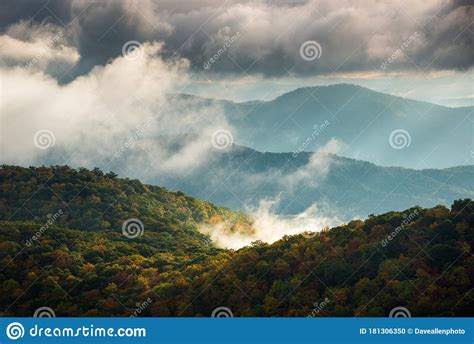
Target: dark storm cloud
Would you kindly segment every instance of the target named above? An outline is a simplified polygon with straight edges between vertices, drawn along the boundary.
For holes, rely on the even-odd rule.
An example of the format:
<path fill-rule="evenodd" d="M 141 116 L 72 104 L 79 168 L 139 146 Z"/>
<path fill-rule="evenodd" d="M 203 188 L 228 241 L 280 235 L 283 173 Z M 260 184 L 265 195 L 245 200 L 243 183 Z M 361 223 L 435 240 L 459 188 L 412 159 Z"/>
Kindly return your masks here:
<path fill-rule="evenodd" d="M 422 63 L 432 63 L 431 68 L 462 69 L 466 69 L 471 67 L 474 61 L 474 1 L 457 1 L 451 9 L 442 15 L 437 16 L 428 22 L 424 31 L 426 36 L 426 46 L 414 52 L 413 59 Z"/>
<path fill-rule="evenodd" d="M 4 32 L 8 26 L 21 20 L 47 21 L 60 25 L 65 24 L 68 30 L 67 41 L 77 49 L 81 57 L 75 68 L 69 73 L 73 76 L 89 71 L 92 67 L 120 54 L 123 44 L 129 40 L 148 41 L 164 41 L 165 56 L 179 55 L 190 60 L 194 69 L 209 73 L 263 74 L 267 76 L 285 75 L 289 72 L 296 75 L 316 75 L 334 72 L 403 71 L 420 71 L 471 68 L 474 60 L 473 31 L 473 1 L 419 1 L 401 2 L 368 0 L 364 1 L 302 1 L 298 0 L 262 1 L 184 1 L 168 0 L 120 1 L 104 0 L 100 1 L 78 0 L 40 2 L 23 0 L 2 2 L 0 27 Z M 321 57 L 312 61 L 301 59 L 300 46 L 306 41 L 317 41 L 321 47 Z M 219 57 L 207 68 L 203 67 L 214 56 Z M 238 39 L 229 44 L 229 39 L 238 34 Z"/>
<path fill-rule="evenodd" d="M 0 3 L 0 30 L 4 31 L 9 26 L 21 20 L 27 20 L 32 19 L 38 22 L 41 22 L 46 20 L 59 22 L 58 18 L 64 23 L 68 23 L 70 19 L 71 5 L 71 1 L 53 0 L 45 0 L 41 1 L 37 0 L 5 0 Z"/>

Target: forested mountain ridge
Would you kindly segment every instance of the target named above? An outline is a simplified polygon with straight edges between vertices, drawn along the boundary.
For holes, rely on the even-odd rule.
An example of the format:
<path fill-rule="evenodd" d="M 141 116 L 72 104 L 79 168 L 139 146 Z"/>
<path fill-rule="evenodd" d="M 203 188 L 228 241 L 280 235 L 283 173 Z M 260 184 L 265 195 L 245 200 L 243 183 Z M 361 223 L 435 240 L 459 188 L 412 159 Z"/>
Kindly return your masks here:
<path fill-rule="evenodd" d="M 474 259 L 472 252 L 474 241 L 474 202 L 470 200 L 455 201 L 450 210 L 441 206 L 430 209 L 414 208 L 401 212 L 393 212 L 371 217 L 364 221 L 358 220 L 320 233 L 311 239 L 301 235 L 286 237 L 271 245 L 259 242 L 228 255 L 227 262 L 219 256 L 219 269 L 203 267 L 204 272 L 184 274 L 192 278 L 187 289 L 179 294 L 178 298 L 190 300 L 185 308 L 168 303 L 164 297 L 156 301 L 162 305 L 154 315 L 207 315 L 214 307 L 226 305 L 238 316 L 387 316 L 393 308 L 402 306 L 408 309 L 413 316 L 473 316 L 474 300 L 470 296 L 474 283 Z M 197 277 L 207 273 L 213 287 L 201 288 L 202 279 Z"/>
<path fill-rule="evenodd" d="M 52 308 L 58 316 L 131 316 L 139 312 L 139 316 L 209 316 L 216 307 L 228 307 L 237 316 L 387 316 L 393 307 L 404 306 L 415 316 L 471 316 L 474 303 L 470 293 L 474 284 L 474 202 L 468 199 L 455 201 L 450 209 L 440 206 L 429 209 L 416 207 L 400 212 L 392 212 L 359 220 L 322 232 L 311 237 L 300 235 L 285 237 L 273 244 L 258 242 L 237 251 L 217 249 L 194 229 L 200 220 L 212 221 L 214 216 L 241 217 L 243 225 L 247 224 L 244 216 L 177 193 L 168 193 L 165 189 L 141 184 L 137 181 L 121 180 L 111 173 L 104 175 L 101 171 L 73 170 L 67 167 L 39 168 L 4 167 L 0 170 L 2 218 L 0 225 L 0 307 L 4 315 L 31 316 L 36 308 L 46 306 Z M 132 216 L 142 218 L 145 228 L 142 237 L 125 238 L 120 229 L 123 219 Z M 115 197 L 117 209 L 108 214 L 108 197 Z M 64 214 L 56 218 L 57 208 L 64 209 Z"/>
<path fill-rule="evenodd" d="M 137 218 L 143 225 L 141 229 L 145 236 L 149 235 L 156 236 L 160 243 L 160 249 L 182 255 L 192 246 L 206 251 L 210 248 L 208 238 L 197 231 L 199 225 L 225 222 L 229 230 L 235 230 L 236 225 L 240 231 L 250 230 L 250 222 L 244 215 L 188 196 L 181 192 L 171 192 L 162 187 L 143 184 L 139 181 L 119 178 L 112 171 L 105 174 L 98 169 L 91 171 L 84 169 L 77 170 L 64 166 L 24 168 L 4 165 L 0 170 L 0 203 L 2 207 L 0 221 L 28 221 L 43 224 L 52 216 L 61 211 L 54 224 L 60 227 L 90 231 L 112 231 L 121 233 L 124 222 Z"/>
<path fill-rule="evenodd" d="M 233 146 L 210 155 L 204 164 L 194 168 L 183 176 L 175 174 L 157 173 L 157 177 L 147 176 L 147 182 L 176 188 L 193 196 L 236 210 L 245 210 L 245 206 L 258 207 L 259 202 L 266 199 L 280 199 L 278 212 L 293 215 L 303 212 L 314 203 L 328 204 L 332 214 L 345 221 L 355 218 L 363 218 L 371 214 L 378 214 L 394 210 L 401 210 L 417 205 L 424 207 L 430 207 L 440 204 L 448 206 L 456 199 L 465 198 L 474 198 L 474 166 L 459 166 L 446 169 L 427 169 L 419 170 L 400 167 L 384 167 L 365 161 L 353 159 L 331 154 L 321 158 L 317 164 L 312 165 L 311 161 L 317 157 L 314 153 L 302 151 L 297 154 L 261 152 L 235 144 Z M 132 175 L 135 166 L 124 158 L 121 165 L 127 174 Z M 178 136 L 169 142 L 183 142 Z"/>

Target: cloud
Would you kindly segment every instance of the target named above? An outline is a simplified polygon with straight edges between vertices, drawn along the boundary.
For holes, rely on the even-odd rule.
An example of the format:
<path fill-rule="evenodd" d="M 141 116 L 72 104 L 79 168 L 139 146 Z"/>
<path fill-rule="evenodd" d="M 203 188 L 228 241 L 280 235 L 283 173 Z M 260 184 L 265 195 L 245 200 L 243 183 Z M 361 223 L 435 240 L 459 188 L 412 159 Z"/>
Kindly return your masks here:
<path fill-rule="evenodd" d="M 286 175 L 282 175 L 275 180 L 279 180 L 291 190 L 296 186 L 303 182 L 304 182 L 309 186 L 315 187 L 329 172 L 331 166 L 334 162 L 333 155 L 341 152 L 346 146 L 343 142 L 332 137 L 325 145 L 319 148 L 313 153 L 311 155 L 307 164 L 299 168 L 292 173 Z"/>
<path fill-rule="evenodd" d="M 223 116 L 223 111 L 217 103 L 204 101 L 197 107 L 195 101 L 187 101 L 185 96 L 178 102 L 170 102 L 170 94 L 177 93 L 186 84 L 189 73 L 189 62 L 184 59 L 166 60 L 162 59 L 162 44 L 154 42 L 138 46 L 141 54 L 120 56 L 65 85 L 61 85 L 51 76 L 42 71 L 19 65 L 14 68 L 5 66 L 1 67 L 3 85 L 1 121 L 2 139 L 1 152 L 3 164 L 33 165 L 57 163 L 90 168 L 97 166 L 117 172 L 124 175 L 158 181 L 167 176 L 174 178 L 195 178 L 193 170 L 205 168 L 210 159 L 222 157 L 222 153 L 213 146 L 210 139 L 215 131 L 224 128 L 238 136 Z M 324 227 L 341 222 L 336 218 L 330 217 L 321 204 L 314 204 L 297 215 L 289 216 L 277 215 L 279 198 L 248 202 L 248 211 L 254 219 L 255 231 L 253 235 L 235 234 L 230 235 L 223 230 L 222 224 L 204 229 L 221 245 L 229 247 L 240 247 L 255 240 L 274 241 L 286 234 L 295 234 L 304 231 L 319 231 Z M 304 182 L 315 185 L 326 176 L 332 163 L 331 153 L 335 153 L 340 145 L 339 141 L 331 140 L 328 144 L 313 154 L 307 164 L 288 175 L 280 171 L 265 173 L 243 172 L 241 183 L 257 187 L 271 178 L 281 186 L 281 191 Z M 209 185 L 225 180 L 228 169 L 217 166 L 208 179 L 202 180 L 202 184 Z"/>
<path fill-rule="evenodd" d="M 285 75 L 289 70 L 296 75 L 318 75 L 333 72 L 361 72 L 380 68 L 413 33 L 418 33 L 388 67 L 389 71 L 427 69 L 459 69 L 472 67 L 473 58 L 471 22 L 472 7 L 462 4 L 456 7 L 454 3 L 418 2 L 411 4 L 409 15 L 404 5 L 393 2 L 335 3 L 331 1 L 301 2 L 240 1 L 216 6 L 214 1 L 139 1 L 100 1 L 72 0 L 63 2 L 51 1 L 36 14 L 31 12 L 38 4 L 21 0 L 1 9 L 16 19 L 1 22 L 0 48 L 2 83 L 1 144 L 2 162 L 25 165 L 55 162 L 87 167 L 99 167 L 160 184 L 163 179 L 192 178 L 196 170 L 204 169 L 216 152 L 209 139 L 216 130 L 225 129 L 238 136 L 224 116 L 219 104 L 205 101 L 199 106 L 180 98 L 178 107 L 169 101 L 169 94 L 182 92 L 191 74 L 203 72 L 213 74 L 243 73 L 268 76 Z M 207 229 L 225 247 L 240 247 L 254 240 L 275 241 L 283 235 L 322 229 L 340 222 L 323 203 L 316 203 L 293 216 L 278 215 L 279 197 L 255 200 L 247 206 L 255 221 L 255 235 L 228 234 L 219 226 Z M 254 191 L 270 182 L 271 186 L 290 195 L 298 185 L 307 185 L 312 191 L 328 173 L 334 161 L 331 156 L 341 148 L 341 142 L 332 139 L 328 145 L 310 156 L 308 163 L 288 173 L 277 171 L 237 171 L 231 190 L 245 185 Z M 321 59 L 306 62 L 299 54 L 300 45 L 307 40 L 317 40 L 322 48 Z M 203 183 L 212 193 L 228 178 L 228 170 L 215 168 Z M 146 42 L 140 46 L 142 57 L 135 59 L 121 55 L 123 46 L 130 41 Z M 207 72 L 202 66 L 238 32 L 240 38 L 232 42 Z M 40 132 L 53 134 L 54 147 L 43 150 L 35 140 Z M 69 69 L 72 77 L 66 81 L 62 75 Z"/>
<path fill-rule="evenodd" d="M 324 0 L 320 1 L 243 1 L 223 2 L 218 5 L 213 1 L 188 1 L 184 2 L 147 0 L 136 2 L 131 0 L 91 2 L 83 0 L 71 0 L 61 3 L 54 1 L 47 8 L 55 13 L 53 20 L 64 22 L 67 27 L 70 38 L 81 57 L 72 73 L 82 74 L 120 54 L 123 44 L 130 40 L 164 42 L 163 53 L 168 59 L 178 54 L 189 60 L 194 71 L 203 72 L 210 76 L 220 74 L 284 76 L 289 73 L 301 76 L 355 72 L 360 73 L 376 70 L 384 72 L 409 71 L 417 72 L 448 69 L 459 70 L 471 68 L 474 60 L 472 33 L 473 6 L 471 1 L 412 1 L 408 9 L 404 2 L 370 0 L 362 2 Z M 18 20 L 30 18 L 32 6 L 41 10 L 41 4 L 22 1 L 11 5 L 5 10 Z M 317 41 L 322 49 L 320 58 L 313 61 L 306 61 L 300 57 L 300 45 L 309 40 Z M 239 39 L 235 41 L 208 71 L 202 66 L 219 51 L 228 39 L 239 32 Z M 381 70 L 382 63 L 391 57 L 414 32 L 416 36 L 387 70 Z M 47 11 L 41 11 L 33 20 L 40 21 L 52 14 Z"/>
<path fill-rule="evenodd" d="M 281 214 L 281 202 L 287 208 L 296 198 L 295 189 L 304 185 L 306 189 L 316 190 L 318 186 L 328 175 L 336 162 L 333 154 L 337 153 L 344 147 L 343 143 L 332 138 L 328 143 L 321 147 L 315 152 L 311 154 L 307 163 L 289 173 L 282 170 L 267 170 L 261 173 L 254 173 L 245 170 L 237 172 L 240 185 L 244 185 L 249 189 L 256 190 L 268 183 L 278 183 L 279 194 L 272 198 L 264 198 L 254 197 L 245 200 L 246 204 L 242 206 L 253 221 L 253 233 L 230 231 L 225 223 L 201 226 L 199 230 L 203 233 L 209 235 L 216 244 L 221 247 L 236 249 L 249 245 L 251 242 L 259 240 L 269 243 L 273 243 L 285 235 L 291 235 L 309 232 L 318 232 L 325 228 L 340 224 L 344 221 L 336 215 L 337 210 L 329 206 L 327 202 L 316 202 L 297 214 L 287 215 Z M 221 172 L 228 173 L 227 168 L 222 171 L 214 171 L 217 175 Z M 213 180 L 206 180 L 207 184 Z"/>
<path fill-rule="evenodd" d="M 59 76 L 76 64 L 80 57 L 78 51 L 72 46 L 68 45 L 64 38 L 65 34 L 64 30 L 57 26 L 50 24 L 36 24 L 32 22 L 21 21 L 9 27 L 5 34 L 0 35 L 0 60 L 4 66 L 10 67 L 17 66 L 22 66 L 34 70 L 43 70 L 55 76 Z"/>
<path fill-rule="evenodd" d="M 327 205 L 315 203 L 302 212 L 291 216 L 279 215 L 276 209 L 280 200 L 279 198 L 261 200 L 257 207 L 248 211 L 249 216 L 253 219 L 253 224 L 254 232 L 250 235 L 245 233 L 235 232 L 229 232 L 223 224 L 201 226 L 200 231 L 210 236 L 213 241 L 220 247 L 233 249 L 237 249 L 248 245 L 257 240 L 272 243 L 280 239 L 285 235 L 292 235 L 306 233 L 311 236 L 327 227 L 332 227 L 340 224 L 343 222 L 328 209 Z"/>
<path fill-rule="evenodd" d="M 1 70 L 3 86 L 1 119 L 2 127 L 2 162 L 23 165 L 39 163 L 59 163 L 92 168 L 98 166 L 122 172 L 125 163 L 135 164 L 134 168 L 144 175 L 156 165 L 164 173 L 175 173 L 184 172 L 192 166 L 205 161 L 207 154 L 213 149 L 209 138 L 212 132 L 220 128 L 230 128 L 217 107 L 174 109 L 168 105 L 169 94 L 179 92 L 186 82 L 190 64 L 185 59 L 162 60 L 162 43 L 146 43 L 140 47 L 142 53 L 140 58 L 132 58 L 128 55 L 117 57 L 104 66 L 98 66 L 86 74 L 65 85 L 61 85 L 52 77 L 42 71 L 20 66 L 13 68 L 3 66 Z M 159 138 L 169 135 L 190 133 L 179 141 L 179 149 L 172 149 Z M 48 135 L 54 146 L 42 147 L 40 139 L 47 140 Z M 40 134 L 49 133 L 46 137 Z"/>

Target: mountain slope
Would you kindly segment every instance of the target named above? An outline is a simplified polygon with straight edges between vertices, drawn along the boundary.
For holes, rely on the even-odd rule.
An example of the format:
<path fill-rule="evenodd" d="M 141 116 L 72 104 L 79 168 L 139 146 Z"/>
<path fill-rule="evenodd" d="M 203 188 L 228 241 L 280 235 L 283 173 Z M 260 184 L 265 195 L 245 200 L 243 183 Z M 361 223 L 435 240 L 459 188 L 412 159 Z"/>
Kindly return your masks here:
<path fill-rule="evenodd" d="M 226 305 L 238 316 L 370 316 L 387 317 L 393 308 L 402 306 L 408 309 L 412 316 L 473 316 L 474 300 L 469 297 L 474 281 L 472 248 L 474 244 L 474 204 L 471 200 L 455 201 L 450 210 L 443 207 L 428 209 L 413 208 L 402 212 L 392 212 L 325 231 L 310 239 L 301 236 L 287 237 L 271 245 L 256 243 L 233 254 L 215 270 L 203 267 L 213 287 L 201 290 L 202 279 L 194 277 L 185 292 L 178 295 L 180 299 L 192 300 L 183 308 L 170 308 L 163 297 L 156 302 L 161 306 L 152 310 L 150 314 L 169 315 L 207 315 L 215 307 Z"/>
<path fill-rule="evenodd" d="M 241 103 L 233 103 L 229 101 L 207 100 L 196 97 L 181 98 L 173 104 L 182 103 L 188 106 L 204 107 L 213 104 L 224 112 L 235 129 L 234 138 L 237 143 L 265 152 L 296 152 L 308 138 L 313 138 L 304 150 L 315 150 L 318 146 L 322 146 L 334 137 L 347 145 L 341 153 L 345 156 L 373 162 L 385 166 L 399 166 L 415 168 L 442 168 L 472 163 L 472 146 L 474 111 L 473 107 L 451 108 L 376 92 L 363 87 L 347 84 L 337 84 L 332 86 L 305 87 L 285 94 L 271 101 L 257 101 Z M 399 136 L 400 141 L 391 140 L 398 149 L 394 149 L 389 142 L 391 133 L 401 128 L 407 132 Z"/>
<path fill-rule="evenodd" d="M 315 203 L 324 208 L 327 216 L 336 216 L 342 220 L 347 221 L 357 217 L 364 217 L 373 213 L 378 214 L 392 210 L 401 210 L 417 205 L 431 207 L 438 204 L 449 205 L 453 200 L 461 198 L 474 198 L 474 166 L 463 166 L 437 170 L 418 170 L 395 167 L 382 167 L 368 162 L 331 155 L 302 152 L 296 155 L 289 153 L 264 153 L 235 145 L 223 151 L 217 150 L 206 159 L 205 163 L 195 166 L 184 174 L 170 174 L 160 170 L 158 164 L 153 175 L 139 176 L 134 165 L 125 158 L 119 162 L 123 174 L 146 178 L 147 182 L 181 190 L 194 196 L 234 209 L 257 208 L 262 200 L 280 200 L 273 210 L 278 214 L 294 215 L 302 212 Z M 133 159 L 139 159 L 142 153 L 138 150 L 130 154 Z M 181 138 L 175 138 L 176 145 L 185 140 Z"/>
<path fill-rule="evenodd" d="M 468 294 L 474 283 L 472 248 L 474 244 L 474 203 L 469 200 L 456 201 L 449 210 L 441 206 L 431 209 L 414 208 L 401 212 L 392 212 L 328 230 L 309 238 L 302 236 L 285 237 L 271 245 L 259 242 L 237 251 L 225 251 L 198 244 L 201 238 L 195 230 L 196 217 L 231 214 L 209 204 L 134 181 L 117 179 L 113 174 L 103 175 L 98 171 L 76 171 L 65 167 L 24 169 L 10 166 L 0 169 L 2 218 L 0 225 L 0 305 L 2 315 L 31 316 L 38 307 L 50 307 L 59 316 L 209 316 L 216 307 L 229 307 L 236 316 L 387 316 L 391 309 L 398 306 L 407 307 L 413 316 L 472 316 L 473 302 Z M 124 216 L 149 214 L 142 237 L 125 238 L 118 227 Z M 118 196 L 116 222 L 105 206 L 109 195 Z M 94 218 L 109 222 L 112 228 L 101 228 L 101 223 L 84 224 L 95 208 Z M 28 219 L 22 211 L 16 219 L 12 209 L 20 205 L 32 214 Z M 66 209 L 59 219 L 54 214 L 47 220 L 46 214 L 55 211 L 60 204 Z M 59 194 L 55 196 L 45 191 L 49 187 Z M 57 199 L 68 195 L 66 205 Z M 87 193 L 77 197 L 83 187 Z M 161 218 L 160 207 L 168 222 Z"/>
<path fill-rule="evenodd" d="M 124 235 L 124 231 L 138 242 L 146 242 L 159 252 L 169 252 L 177 256 L 188 256 L 190 252 L 206 253 L 212 248 L 207 237 L 199 233 L 196 229 L 202 224 L 217 223 L 232 219 L 231 226 L 245 226 L 249 223 L 243 215 L 190 197 L 180 192 L 170 192 L 161 187 L 142 184 L 139 180 L 120 179 L 112 172 L 105 174 L 98 169 L 91 171 L 84 169 L 75 170 L 65 166 L 24 168 L 4 165 L 0 170 L 0 202 L 1 206 L 0 221 L 28 221 L 41 224 L 45 226 L 49 223 L 58 227 L 94 232 L 112 233 L 117 238 L 126 242 L 129 238 Z M 129 221 L 137 218 L 140 221 Z"/>

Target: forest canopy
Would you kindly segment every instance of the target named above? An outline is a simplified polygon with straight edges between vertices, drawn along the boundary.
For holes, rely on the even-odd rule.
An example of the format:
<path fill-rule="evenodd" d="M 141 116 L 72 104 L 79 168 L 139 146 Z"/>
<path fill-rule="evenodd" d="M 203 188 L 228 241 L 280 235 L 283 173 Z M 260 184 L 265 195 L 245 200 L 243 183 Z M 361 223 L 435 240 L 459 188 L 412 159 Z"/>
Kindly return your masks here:
<path fill-rule="evenodd" d="M 0 307 L 3 316 L 31 316 L 38 307 L 50 307 L 59 316 L 210 316 L 215 307 L 227 307 L 237 316 L 387 316 L 393 307 L 404 306 L 415 316 L 470 316 L 474 307 L 471 291 L 474 284 L 474 259 L 472 252 L 474 241 L 474 202 L 468 199 L 455 201 L 450 209 L 440 206 L 429 209 L 415 208 L 373 216 L 321 232 L 310 238 L 302 235 L 286 236 L 273 244 L 258 242 L 236 251 L 219 249 L 204 235 L 197 230 L 199 224 L 230 221 L 229 230 L 237 223 L 250 228 L 251 222 L 245 215 L 198 200 L 179 192 L 172 192 L 160 187 L 143 184 L 137 180 L 120 179 L 113 173 L 104 173 L 100 170 L 72 169 L 66 166 L 24 168 L 15 166 L 2 166 L 0 171 Z M 123 235 L 122 224 L 129 218 L 139 218 L 144 227 L 143 235 L 131 238 Z"/>

